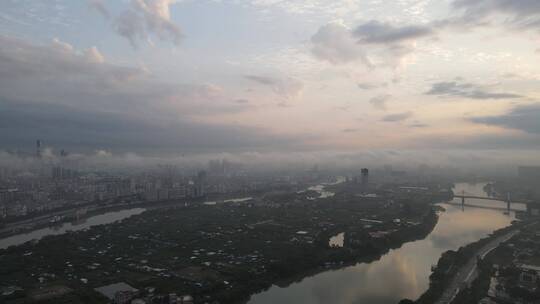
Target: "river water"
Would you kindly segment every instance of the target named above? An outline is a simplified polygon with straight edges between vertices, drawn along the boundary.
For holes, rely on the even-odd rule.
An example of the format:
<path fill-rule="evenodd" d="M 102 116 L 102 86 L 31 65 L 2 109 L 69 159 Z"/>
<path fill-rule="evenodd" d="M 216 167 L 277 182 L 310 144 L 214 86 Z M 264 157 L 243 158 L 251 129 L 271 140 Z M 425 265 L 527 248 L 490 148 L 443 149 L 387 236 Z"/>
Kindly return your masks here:
<path fill-rule="evenodd" d="M 92 226 L 108 224 L 122 220 L 131 216 L 139 214 L 146 210 L 143 208 L 135 208 L 118 211 L 110 212 L 90 217 L 77 223 L 66 223 L 51 227 L 36 230 L 26 233 L 11 236 L 0 240 L 0 249 L 4 249 L 10 246 L 19 245 L 32 240 L 39 240 L 44 237 L 50 235 L 58 235 L 66 233 L 68 231 L 76 231 L 88 228 Z"/>
<path fill-rule="evenodd" d="M 430 235 L 423 240 L 407 243 L 398 249 L 392 250 L 377 261 L 370 263 L 362 263 L 339 270 L 331 270 L 309 277 L 285 287 L 273 286 L 268 290 L 251 297 L 249 304 L 272 304 L 276 303 L 313 304 L 339 303 L 348 304 L 396 304 L 403 298 L 417 299 L 428 288 L 432 265 L 436 264 L 442 253 L 450 249 L 455 250 L 462 246 L 477 240 L 500 228 L 508 226 L 515 218 L 515 213 L 504 214 L 503 211 L 465 206 L 464 210 L 459 206 L 446 204 L 439 204 L 447 210 L 440 214 L 438 223 Z M 463 191 L 469 194 L 481 196 L 486 196 L 483 187 L 486 183 L 469 184 L 461 183 L 455 185 L 454 192 L 459 194 Z M 507 204 L 503 202 L 468 199 L 466 203 L 480 206 L 505 208 Z M 518 209 L 524 209 L 524 206 L 512 206 Z M 458 198 L 452 203 L 462 203 Z"/>

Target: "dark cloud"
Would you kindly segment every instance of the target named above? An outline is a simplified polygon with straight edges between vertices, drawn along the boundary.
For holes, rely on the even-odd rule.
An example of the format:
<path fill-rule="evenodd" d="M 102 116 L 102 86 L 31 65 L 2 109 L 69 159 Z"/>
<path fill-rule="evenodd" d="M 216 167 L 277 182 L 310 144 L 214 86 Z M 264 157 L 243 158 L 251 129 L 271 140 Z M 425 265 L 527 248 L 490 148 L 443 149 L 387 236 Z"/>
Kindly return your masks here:
<path fill-rule="evenodd" d="M 536 0 L 478 0 L 474 1 L 464 0 L 453 0 L 452 5 L 453 9 L 458 12 L 458 16 L 439 22 L 444 26 L 448 25 L 453 26 L 469 27 L 478 26 L 491 26 L 495 24 L 504 26 L 514 30 L 520 30 L 527 29 L 540 30 L 540 2 Z"/>
<path fill-rule="evenodd" d="M 82 111 L 76 108 L 62 105 L 13 102 L 0 102 L 0 135 L 3 147 L 21 147 L 33 142 L 38 138 L 53 146 L 78 150 L 107 149 L 123 151 L 179 151 L 183 152 L 194 151 L 231 151 L 285 149 L 289 146 L 294 146 L 296 141 L 300 143 L 302 139 L 273 136 L 260 129 L 217 124 L 211 125 L 185 119 L 165 122 L 103 111 Z"/>
<path fill-rule="evenodd" d="M 497 126 L 505 128 L 520 130 L 532 134 L 540 134 L 540 104 L 534 104 L 532 105 L 523 105 L 515 107 L 509 112 L 503 115 L 483 117 L 476 117 L 471 119 L 472 122 Z"/>
<path fill-rule="evenodd" d="M 429 36 L 434 34 L 432 29 L 426 26 L 412 25 L 400 26 L 395 26 L 388 23 L 383 23 L 376 20 L 373 20 L 360 25 L 353 31 L 354 36 L 357 38 L 359 43 L 382 44 L 394 44 Z"/>
<path fill-rule="evenodd" d="M 387 115 L 382 118 L 382 121 L 387 122 L 398 122 L 406 120 L 413 116 L 413 113 L 411 112 L 402 112 L 404 113 L 399 113 Z"/>
<path fill-rule="evenodd" d="M 523 97 L 517 94 L 510 93 L 490 92 L 479 86 L 471 83 L 462 82 L 456 81 L 450 82 L 440 82 L 432 84 L 431 89 L 425 94 L 447 97 L 451 96 L 458 97 L 463 97 L 473 99 L 514 99 Z"/>
<path fill-rule="evenodd" d="M 453 8 L 464 10 L 466 15 L 470 16 L 481 17 L 496 13 L 505 14 L 510 14 L 524 18 L 524 17 L 535 16 L 540 13 L 540 2 L 533 0 L 478 0 L 474 1 L 464 0 L 455 0 L 452 4 Z"/>
<path fill-rule="evenodd" d="M 387 94 L 386 95 L 382 95 L 371 98 L 369 101 L 370 104 L 377 109 L 382 110 L 386 110 L 386 102 L 390 100 L 392 96 Z"/>

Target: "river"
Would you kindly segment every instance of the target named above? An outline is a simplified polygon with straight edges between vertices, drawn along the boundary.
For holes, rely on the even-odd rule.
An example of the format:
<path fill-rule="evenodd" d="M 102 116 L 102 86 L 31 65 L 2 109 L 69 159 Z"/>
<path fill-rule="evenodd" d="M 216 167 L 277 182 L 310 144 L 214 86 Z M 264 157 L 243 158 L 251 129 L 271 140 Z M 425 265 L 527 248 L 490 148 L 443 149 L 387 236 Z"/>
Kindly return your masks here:
<path fill-rule="evenodd" d="M 99 215 L 93 216 L 76 223 L 64 223 L 50 227 L 30 231 L 10 236 L 6 238 L 0 239 L 0 249 L 4 249 L 10 246 L 20 245 L 30 241 L 37 241 L 46 236 L 51 235 L 60 235 L 70 231 L 77 231 L 86 229 L 92 226 L 109 224 L 120 221 L 129 217 L 143 213 L 147 209 L 141 208 L 131 208 L 118 211 L 107 212 Z M 236 203 L 247 202 L 253 199 L 252 197 L 243 197 L 224 200 L 223 203 Z M 206 201 L 204 205 L 216 205 L 218 201 Z"/>
<path fill-rule="evenodd" d="M 44 237 L 50 235 L 58 235 L 63 234 L 69 231 L 76 231 L 86 229 L 93 226 L 113 223 L 122 220 L 131 216 L 139 214 L 146 210 L 143 208 L 135 208 L 118 211 L 110 212 L 90 217 L 77 223 L 65 223 L 20 234 L 11 236 L 0 240 L 0 249 L 4 249 L 10 246 L 19 245 L 34 240 L 39 240 Z"/>
<path fill-rule="evenodd" d="M 441 213 L 438 223 L 434 229 L 425 239 L 404 244 L 401 248 L 392 250 L 377 261 L 370 263 L 363 263 L 337 270 L 331 270 L 309 277 L 285 287 L 273 286 L 268 290 L 252 296 L 248 304 L 290 303 L 301 304 L 335 303 L 352 304 L 396 304 L 403 298 L 417 299 L 428 288 L 432 265 L 436 264 L 442 253 L 448 250 L 455 250 L 462 246 L 486 236 L 495 230 L 508 226 L 515 218 L 515 213 L 504 214 L 501 210 L 467 207 L 463 211 L 461 206 L 451 205 L 444 203 L 439 205 L 447 210 Z M 483 189 L 485 183 L 470 184 L 460 183 L 455 185 L 454 192 L 459 194 L 463 191 L 480 196 L 487 196 Z M 507 207 L 504 202 L 469 199 L 466 203 L 483 206 Z M 453 203 L 461 203 L 457 198 Z"/>

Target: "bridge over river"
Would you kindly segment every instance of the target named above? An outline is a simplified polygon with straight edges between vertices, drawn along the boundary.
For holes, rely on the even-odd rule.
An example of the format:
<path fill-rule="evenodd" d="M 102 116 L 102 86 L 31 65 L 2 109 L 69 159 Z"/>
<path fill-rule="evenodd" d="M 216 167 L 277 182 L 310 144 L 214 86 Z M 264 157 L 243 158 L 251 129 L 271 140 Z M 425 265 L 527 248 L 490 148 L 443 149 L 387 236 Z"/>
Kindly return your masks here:
<path fill-rule="evenodd" d="M 475 205 L 466 203 L 467 200 L 484 200 L 487 202 L 506 202 L 507 206 L 506 210 L 509 211 L 513 210 L 511 206 L 513 204 L 523 204 L 527 206 L 527 210 L 529 210 L 531 204 L 537 205 L 531 201 L 519 200 L 511 200 L 511 194 L 508 192 L 506 198 L 489 196 L 481 196 L 473 194 L 470 194 L 464 191 L 460 194 L 454 194 L 454 198 L 461 199 L 461 206 L 473 206 L 478 207 Z M 493 207 L 496 209 L 501 209 L 503 208 L 497 207 Z M 481 207 L 486 207 L 485 205 Z"/>

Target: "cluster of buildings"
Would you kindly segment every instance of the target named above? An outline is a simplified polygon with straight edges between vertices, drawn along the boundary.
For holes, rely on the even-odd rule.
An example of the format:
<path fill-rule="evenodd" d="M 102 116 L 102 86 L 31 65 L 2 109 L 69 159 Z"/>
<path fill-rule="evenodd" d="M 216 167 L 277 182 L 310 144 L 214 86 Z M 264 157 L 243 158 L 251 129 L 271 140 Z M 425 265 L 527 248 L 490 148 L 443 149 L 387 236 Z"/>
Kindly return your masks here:
<path fill-rule="evenodd" d="M 50 151 L 44 152 L 41 141 L 37 140 L 35 154 L 25 154 L 23 158 L 27 163 L 23 166 L 0 166 L 0 219 L 17 218 L 74 208 L 80 208 L 100 204 L 109 205 L 119 202 L 156 202 L 170 200 L 194 199 L 232 195 L 243 195 L 262 190 L 281 189 L 295 184 L 302 179 L 297 176 L 248 174 L 241 165 L 224 160 L 211 160 L 205 170 L 179 169 L 171 165 L 162 165 L 135 172 L 112 173 L 90 168 L 83 168 L 73 156 L 63 150 L 52 158 Z M 319 177 L 318 168 L 303 174 L 302 178 L 314 179 Z M 367 184 L 367 171 L 363 179 Z"/>
<path fill-rule="evenodd" d="M 490 279 L 487 295 L 481 303 L 491 304 L 494 303 L 520 303 L 527 304 L 540 302 L 540 261 L 537 259 L 540 254 L 540 227 L 537 223 L 534 228 L 530 227 L 521 231 L 521 232 L 496 250 L 490 260 L 494 262 L 492 266 L 496 270 Z"/>
<path fill-rule="evenodd" d="M 0 180 L 0 218 L 25 216 L 31 214 L 101 202 L 112 202 L 126 198 L 151 202 L 173 199 L 195 198 L 204 197 L 208 194 L 219 193 L 227 193 L 231 191 L 245 191 L 250 189 L 249 185 L 237 184 L 235 188 L 230 186 L 231 182 L 227 183 L 216 181 L 211 184 L 205 171 L 201 171 L 195 176 L 178 177 L 173 179 L 165 175 L 153 174 L 144 174 L 129 176 L 115 176 L 110 174 L 96 173 L 83 173 L 57 165 L 50 167 L 49 174 L 33 174 L 19 175 L 15 174 Z"/>
<path fill-rule="evenodd" d="M 193 304 L 193 297 L 189 295 L 184 295 L 180 296 L 175 293 L 163 294 L 155 294 L 155 288 L 151 287 L 146 288 L 142 291 L 139 290 L 131 286 L 124 282 L 120 282 L 100 287 L 94 289 L 108 299 L 109 299 L 111 303 L 118 304 L 148 304 L 152 303 L 161 304 Z"/>

